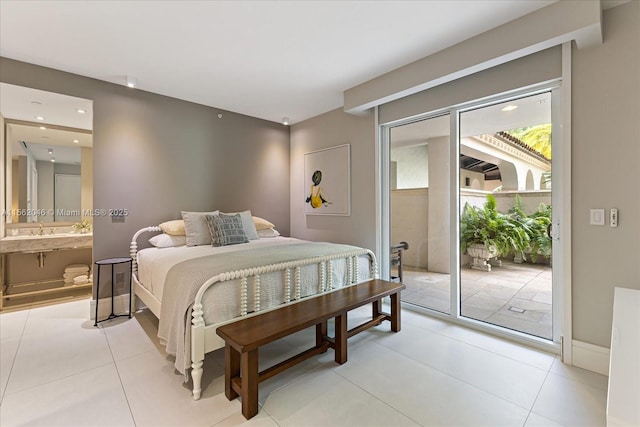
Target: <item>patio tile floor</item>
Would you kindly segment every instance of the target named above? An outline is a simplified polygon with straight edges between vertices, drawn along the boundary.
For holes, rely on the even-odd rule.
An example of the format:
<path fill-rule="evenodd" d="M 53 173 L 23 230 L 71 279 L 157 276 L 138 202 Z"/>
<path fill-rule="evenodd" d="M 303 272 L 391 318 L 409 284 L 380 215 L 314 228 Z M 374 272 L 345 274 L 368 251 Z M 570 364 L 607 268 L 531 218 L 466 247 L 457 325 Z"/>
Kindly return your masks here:
<path fill-rule="evenodd" d="M 525 263 L 519 264 L 503 260 L 502 267 L 493 267 L 491 272 L 472 270 L 465 266 L 461 272 L 462 315 L 547 339 L 552 339 L 552 302 L 551 266 Z M 449 313 L 450 274 L 437 273 L 404 265 L 403 278 L 406 289 L 402 294 L 402 301 L 442 312 Z"/>

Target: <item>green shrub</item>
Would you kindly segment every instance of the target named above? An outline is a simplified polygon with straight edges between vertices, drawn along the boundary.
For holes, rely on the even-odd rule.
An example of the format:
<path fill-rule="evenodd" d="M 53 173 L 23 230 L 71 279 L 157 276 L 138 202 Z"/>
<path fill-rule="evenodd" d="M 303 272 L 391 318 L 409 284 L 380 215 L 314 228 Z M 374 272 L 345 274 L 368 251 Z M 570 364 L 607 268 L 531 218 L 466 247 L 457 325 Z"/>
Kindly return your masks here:
<path fill-rule="evenodd" d="M 506 256 L 512 253 L 519 253 L 523 255 L 530 246 L 530 236 L 520 222 L 516 220 L 509 214 L 504 214 L 497 211 L 497 203 L 494 195 L 488 194 L 487 200 L 482 208 L 478 208 L 466 203 L 463 209 L 460 226 L 461 246 L 461 253 L 465 253 L 470 244 L 483 244 L 488 250 L 494 246 L 498 256 Z"/>

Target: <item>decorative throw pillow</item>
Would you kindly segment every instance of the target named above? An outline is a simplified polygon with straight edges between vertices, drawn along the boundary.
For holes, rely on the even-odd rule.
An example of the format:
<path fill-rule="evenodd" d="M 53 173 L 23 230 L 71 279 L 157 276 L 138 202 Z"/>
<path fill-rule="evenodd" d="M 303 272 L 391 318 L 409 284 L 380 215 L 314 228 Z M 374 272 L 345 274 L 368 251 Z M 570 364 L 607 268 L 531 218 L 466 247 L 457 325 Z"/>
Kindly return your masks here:
<path fill-rule="evenodd" d="M 209 212 L 191 212 L 183 211 L 181 212 L 185 225 L 186 242 L 187 246 L 210 245 L 211 243 L 211 237 L 205 216 L 208 215 L 218 215 L 219 211 L 216 211 Z"/>
<path fill-rule="evenodd" d="M 183 236 L 177 236 L 164 233 L 155 236 L 149 239 L 149 243 L 158 248 L 163 248 L 180 246 L 184 246 L 186 243 L 186 236 L 182 235 Z"/>
<path fill-rule="evenodd" d="M 270 229 L 275 228 L 275 225 L 267 220 L 259 217 L 254 216 L 252 217 L 256 230 Z"/>
<path fill-rule="evenodd" d="M 246 237 L 250 240 L 255 240 L 259 238 L 254 222 L 252 218 L 251 210 L 245 210 L 247 211 L 237 212 L 240 215 L 243 227 Z M 231 213 L 223 213 L 226 215 L 232 215 L 236 214 L 236 212 Z"/>
<path fill-rule="evenodd" d="M 171 220 L 173 221 L 162 222 L 159 226 L 164 233 L 171 235 L 178 236 L 182 236 L 186 235 L 185 230 L 185 224 L 184 220 Z"/>
<path fill-rule="evenodd" d="M 206 215 L 205 217 L 211 234 L 212 246 L 222 246 L 246 243 L 249 241 L 244 231 L 240 214 L 230 215 L 220 214 L 218 215 Z"/>

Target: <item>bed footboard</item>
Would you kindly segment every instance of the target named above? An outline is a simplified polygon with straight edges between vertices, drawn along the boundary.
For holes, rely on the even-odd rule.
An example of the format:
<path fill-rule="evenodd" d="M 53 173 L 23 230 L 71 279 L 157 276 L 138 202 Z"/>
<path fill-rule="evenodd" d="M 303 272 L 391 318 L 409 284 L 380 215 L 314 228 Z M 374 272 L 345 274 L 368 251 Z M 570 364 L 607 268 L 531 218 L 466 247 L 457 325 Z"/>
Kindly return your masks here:
<path fill-rule="evenodd" d="M 192 309 L 191 342 L 191 375 L 193 382 L 193 400 L 198 400 L 201 395 L 201 382 L 204 358 L 206 353 L 220 347 L 221 343 L 216 343 L 211 346 L 207 346 L 207 336 L 214 333 L 218 326 L 244 318 L 280 308 L 286 305 L 298 303 L 301 299 L 301 268 L 305 266 L 318 265 L 318 293 L 305 298 L 312 298 L 348 286 L 356 284 L 359 276 L 358 267 L 358 258 L 366 254 L 369 258 L 369 278 L 378 278 L 376 258 L 372 251 L 365 248 L 338 254 L 299 260 L 252 268 L 220 274 L 206 281 L 200 288 L 196 295 Z M 205 325 L 202 300 L 206 291 L 217 282 L 240 279 L 240 298 L 241 316 L 227 321 L 212 325 Z M 260 306 L 260 297 L 261 275 L 280 271 L 284 276 L 285 301 L 281 304 L 262 310 Z M 347 284 L 334 284 L 332 280 L 332 261 L 344 260 L 346 264 Z M 254 297 L 252 303 L 253 311 L 249 312 L 248 287 L 252 285 Z"/>

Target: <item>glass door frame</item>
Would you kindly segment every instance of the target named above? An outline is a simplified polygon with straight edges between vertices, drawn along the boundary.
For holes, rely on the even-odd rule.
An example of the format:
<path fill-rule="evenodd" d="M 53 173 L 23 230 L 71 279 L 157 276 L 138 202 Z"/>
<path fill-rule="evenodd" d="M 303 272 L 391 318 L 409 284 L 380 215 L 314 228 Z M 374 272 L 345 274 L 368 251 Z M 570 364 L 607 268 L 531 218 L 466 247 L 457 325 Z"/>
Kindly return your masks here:
<path fill-rule="evenodd" d="M 376 247 L 379 260 L 380 277 L 389 279 L 390 217 L 390 137 L 392 128 L 449 114 L 450 120 L 449 151 L 450 157 L 450 212 L 456 215 L 450 222 L 450 256 L 451 297 L 450 314 L 410 305 L 412 309 L 456 323 L 555 353 L 561 353 L 563 323 L 568 309 L 570 313 L 570 302 L 565 299 L 566 288 L 562 281 L 569 272 L 565 267 L 570 265 L 570 234 L 560 228 L 560 219 L 567 219 L 569 206 L 565 206 L 570 187 L 570 158 L 563 146 L 563 128 L 567 127 L 562 102 L 562 81 L 559 79 L 527 87 L 406 118 L 384 123 L 377 123 L 379 115 L 376 107 L 377 157 L 377 222 L 379 233 Z M 452 244 L 460 240 L 459 220 L 460 216 L 460 113 L 545 92 L 551 92 L 552 126 L 553 131 L 552 158 L 552 182 L 559 185 L 552 185 L 552 215 L 554 246 L 552 261 L 554 271 L 552 288 L 553 304 L 553 340 L 548 340 L 465 317 L 460 315 L 460 261 L 459 244 Z"/>

